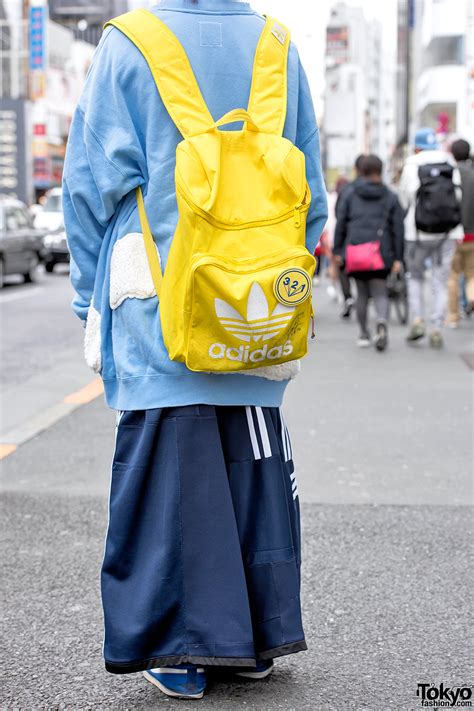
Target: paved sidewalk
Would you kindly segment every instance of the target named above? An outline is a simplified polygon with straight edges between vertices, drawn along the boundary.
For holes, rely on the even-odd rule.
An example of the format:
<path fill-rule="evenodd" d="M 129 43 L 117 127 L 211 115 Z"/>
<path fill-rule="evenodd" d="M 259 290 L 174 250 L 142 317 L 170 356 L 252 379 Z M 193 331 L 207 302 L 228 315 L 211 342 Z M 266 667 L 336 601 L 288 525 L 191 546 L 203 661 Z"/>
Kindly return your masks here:
<path fill-rule="evenodd" d="M 274 676 L 260 683 L 229 680 L 212 684 L 201 706 L 216 709 L 306 709 L 313 711 L 353 709 L 418 709 L 415 692 L 419 682 L 444 682 L 460 686 L 473 680 L 466 603 L 470 596 L 468 536 L 471 522 L 465 507 L 434 507 L 305 505 L 303 509 L 304 558 L 303 579 L 304 618 L 309 651 L 278 660 Z M 101 657 L 102 624 L 98 586 L 98 578 L 106 513 L 104 500 L 100 498 L 10 494 L 6 495 L 6 531 L 9 554 L 3 565 L 4 580 L 8 580 L 9 609 L 2 623 L 5 643 L 0 709 L 150 709 L 169 702 L 138 675 L 112 676 L 104 672 Z M 195 708 L 195 703 L 180 703 L 180 709 Z"/>

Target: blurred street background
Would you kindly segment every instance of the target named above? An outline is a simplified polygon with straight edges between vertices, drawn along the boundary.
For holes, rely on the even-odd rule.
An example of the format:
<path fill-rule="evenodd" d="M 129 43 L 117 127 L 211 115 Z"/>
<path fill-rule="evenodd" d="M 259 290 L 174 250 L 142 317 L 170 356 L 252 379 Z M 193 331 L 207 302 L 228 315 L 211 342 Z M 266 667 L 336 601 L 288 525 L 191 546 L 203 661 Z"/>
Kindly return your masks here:
<path fill-rule="evenodd" d="M 277 673 L 262 683 L 216 683 L 201 703 L 210 708 L 346 710 L 422 709 L 417 684 L 468 686 L 474 683 L 472 637 L 472 514 L 474 318 L 463 311 L 458 329 L 444 329 L 445 345 L 441 350 L 406 343 L 406 316 L 391 305 L 390 346 L 386 353 L 357 349 L 356 317 L 341 318 L 342 294 L 323 266 L 313 286 L 317 333 L 301 375 L 289 388 L 285 408 L 295 454 L 304 533 L 302 600 L 309 651 L 278 660 Z M 101 656 L 102 624 L 99 590 L 99 571 L 107 519 L 107 493 L 114 442 L 114 414 L 104 406 L 101 383 L 83 363 L 83 328 L 70 309 L 69 256 L 62 218 L 61 176 L 70 122 L 106 18 L 147 3 L 117 0 L 92 3 L 85 0 L 0 0 L 0 470 L 2 541 L 0 709 L 149 709 L 170 702 L 135 674 L 117 678 L 105 673 Z M 354 159 L 361 153 L 376 153 L 384 162 L 384 180 L 395 189 L 417 128 L 431 126 L 443 148 L 459 137 L 474 143 L 474 0 L 353 0 L 349 1 L 259 0 L 251 5 L 289 25 L 309 78 L 321 133 L 322 156 L 328 192 L 341 177 L 352 180 Z"/>

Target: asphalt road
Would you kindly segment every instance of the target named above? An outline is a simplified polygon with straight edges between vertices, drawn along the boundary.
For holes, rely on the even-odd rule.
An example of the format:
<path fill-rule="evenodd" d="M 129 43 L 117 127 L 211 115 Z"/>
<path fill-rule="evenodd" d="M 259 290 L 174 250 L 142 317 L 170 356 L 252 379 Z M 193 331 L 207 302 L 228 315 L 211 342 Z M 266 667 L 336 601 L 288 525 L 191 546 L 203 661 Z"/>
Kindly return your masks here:
<path fill-rule="evenodd" d="M 416 693 L 418 683 L 472 684 L 472 516 L 472 372 L 460 355 L 473 351 L 473 334 L 466 321 L 459 331 L 446 333 L 447 345 L 441 353 L 424 346 L 407 348 L 402 327 L 392 327 L 390 352 L 383 354 L 355 349 L 356 325 L 341 322 L 322 287 L 317 290 L 318 336 L 299 378 L 288 390 L 286 412 L 293 438 L 303 515 L 303 606 L 309 651 L 278 660 L 275 673 L 265 682 L 235 682 L 233 678 L 213 679 L 201 708 L 269 710 L 422 709 Z M 1 461 L 2 511 L 2 659 L 0 709 L 114 709 L 154 709 L 166 704 L 193 709 L 198 704 L 168 700 L 136 674 L 117 677 L 104 672 L 101 656 L 102 626 L 98 581 L 105 529 L 108 479 L 113 446 L 113 415 L 99 398 L 59 418 Z M 45 275 L 35 287 L 10 285 L 0 294 L 2 431 L 10 434 L 33 423 L 93 378 L 82 363 L 82 329 L 69 313 L 70 289 L 65 275 Z"/>

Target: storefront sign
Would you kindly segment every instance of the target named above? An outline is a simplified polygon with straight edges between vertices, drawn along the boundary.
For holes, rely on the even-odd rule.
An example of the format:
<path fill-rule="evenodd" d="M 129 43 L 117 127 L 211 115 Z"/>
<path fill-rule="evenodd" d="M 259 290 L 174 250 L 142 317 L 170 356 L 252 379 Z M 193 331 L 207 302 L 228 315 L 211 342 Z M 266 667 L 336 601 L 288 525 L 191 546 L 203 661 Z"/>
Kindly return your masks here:
<path fill-rule="evenodd" d="M 27 134 L 25 116 L 25 101 L 21 99 L 0 99 L 0 193 L 8 194 L 28 203 L 31 199 L 31 170 L 29 144 L 27 140 Z"/>

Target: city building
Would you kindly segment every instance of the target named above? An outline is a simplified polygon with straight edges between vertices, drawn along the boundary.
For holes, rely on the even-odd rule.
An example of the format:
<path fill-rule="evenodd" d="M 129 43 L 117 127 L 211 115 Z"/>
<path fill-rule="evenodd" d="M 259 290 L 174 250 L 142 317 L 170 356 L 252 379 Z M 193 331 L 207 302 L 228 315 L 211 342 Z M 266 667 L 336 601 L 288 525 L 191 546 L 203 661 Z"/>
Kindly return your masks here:
<path fill-rule="evenodd" d="M 474 3 L 469 0 L 398 0 L 397 114 L 396 127 L 398 156 L 401 161 L 412 143 L 416 129 L 428 125 L 437 131 L 440 141 L 448 142 L 454 136 L 462 136 L 474 143 Z"/>
<path fill-rule="evenodd" d="M 103 26 L 106 21 L 127 11 L 128 7 L 127 0 L 103 0 L 93 3 L 88 0 L 48 0 L 50 18 L 55 22 L 67 27 L 73 34 L 76 40 L 82 40 L 97 46 L 101 36 Z"/>
<path fill-rule="evenodd" d="M 71 120 L 95 49 L 94 45 L 75 38 L 73 31 L 51 20 L 46 2 L 29 5 L 22 0 L 0 0 L 0 63 L 2 70 L 0 91 L 0 192 L 7 192 L 30 204 L 48 189 L 60 185 L 67 139 Z"/>
<path fill-rule="evenodd" d="M 419 68 L 416 81 L 416 102 L 415 107 L 416 125 L 421 126 L 430 126 L 436 129 L 441 139 L 457 133 L 473 140 L 474 118 L 472 109 L 473 53 L 473 25 L 474 9 L 471 0 L 422 0 L 421 23 L 417 33 L 420 49 Z M 469 89 L 471 93 L 469 102 Z"/>
<path fill-rule="evenodd" d="M 349 6 L 339 1 L 332 9 L 326 33 L 325 103 L 323 127 L 324 153 L 327 183 L 331 188 L 339 175 L 350 176 L 355 158 L 358 154 L 368 152 L 376 153 L 386 162 L 394 148 L 395 130 L 395 119 L 394 96 L 395 79 L 393 63 L 382 47 L 382 35 L 380 23 L 374 21 L 368 22 L 361 7 Z"/>

